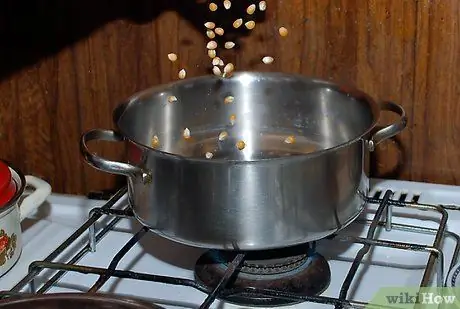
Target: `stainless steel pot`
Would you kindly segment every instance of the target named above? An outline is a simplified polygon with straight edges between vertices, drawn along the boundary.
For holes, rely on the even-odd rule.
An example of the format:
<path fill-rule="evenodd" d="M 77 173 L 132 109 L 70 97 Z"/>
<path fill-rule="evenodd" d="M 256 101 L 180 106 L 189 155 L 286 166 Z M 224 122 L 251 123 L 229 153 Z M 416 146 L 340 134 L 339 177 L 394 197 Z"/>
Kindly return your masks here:
<path fill-rule="evenodd" d="M 367 172 L 368 154 L 378 143 L 400 132 L 406 125 L 406 117 L 402 107 L 393 103 L 377 104 L 362 92 L 319 80 L 279 73 L 254 73 L 242 72 L 229 79 L 207 76 L 189 79 L 153 88 L 137 94 L 116 108 L 113 115 L 118 131 L 96 129 L 85 133 L 81 140 L 81 150 L 87 162 L 98 170 L 128 176 L 129 198 L 138 220 L 160 235 L 178 242 L 200 247 L 237 250 L 257 250 L 284 247 L 321 239 L 345 227 L 359 215 L 365 205 L 363 197 L 368 193 L 368 179 Z M 128 147 L 127 163 L 110 161 L 94 154 L 86 147 L 90 140 L 125 141 Z M 371 135 L 382 109 L 395 112 L 401 116 L 398 121 Z M 217 137 L 225 130 L 229 136 L 221 142 Z M 238 146 L 244 141 L 245 147 L 240 151 Z M 185 129 L 190 129 L 190 137 L 184 134 Z M 226 99 L 233 95 L 234 101 Z"/>

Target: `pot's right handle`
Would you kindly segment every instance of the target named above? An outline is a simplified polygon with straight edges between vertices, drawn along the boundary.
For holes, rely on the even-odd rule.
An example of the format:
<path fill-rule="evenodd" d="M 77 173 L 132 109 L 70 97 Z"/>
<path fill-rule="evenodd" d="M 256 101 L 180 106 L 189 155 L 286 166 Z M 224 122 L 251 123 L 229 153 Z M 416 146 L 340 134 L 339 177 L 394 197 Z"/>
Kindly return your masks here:
<path fill-rule="evenodd" d="M 381 103 L 381 110 L 386 111 L 396 112 L 400 116 L 399 121 L 379 130 L 372 136 L 368 142 L 368 147 L 369 151 L 375 151 L 375 146 L 383 141 L 392 137 L 396 135 L 402 131 L 406 127 L 407 123 L 407 118 L 403 107 L 395 103 L 386 101 Z"/>
<path fill-rule="evenodd" d="M 143 170 L 140 168 L 127 163 L 117 162 L 102 158 L 91 152 L 88 148 L 87 143 L 94 140 L 100 140 L 116 142 L 121 142 L 125 140 L 123 136 L 115 131 L 111 130 L 97 129 L 93 129 L 83 134 L 80 141 L 80 149 L 86 161 L 95 168 L 102 171 L 114 174 L 126 176 L 130 177 L 134 177 L 137 175 L 144 175 Z"/>

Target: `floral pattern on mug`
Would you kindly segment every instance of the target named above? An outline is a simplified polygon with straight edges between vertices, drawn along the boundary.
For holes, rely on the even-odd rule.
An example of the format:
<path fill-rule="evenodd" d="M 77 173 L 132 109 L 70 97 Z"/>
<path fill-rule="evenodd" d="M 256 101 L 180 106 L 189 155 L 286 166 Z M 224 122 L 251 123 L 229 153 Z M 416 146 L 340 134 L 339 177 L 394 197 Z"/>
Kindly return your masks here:
<path fill-rule="evenodd" d="M 5 231 L 6 230 L 0 229 L 0 266 L 3 266 L 6 262 L 7 260 L 12 258 L 15 252 L 16 247 L 16 243 L 17 237 L 14 233 L 9 237 Z"/>

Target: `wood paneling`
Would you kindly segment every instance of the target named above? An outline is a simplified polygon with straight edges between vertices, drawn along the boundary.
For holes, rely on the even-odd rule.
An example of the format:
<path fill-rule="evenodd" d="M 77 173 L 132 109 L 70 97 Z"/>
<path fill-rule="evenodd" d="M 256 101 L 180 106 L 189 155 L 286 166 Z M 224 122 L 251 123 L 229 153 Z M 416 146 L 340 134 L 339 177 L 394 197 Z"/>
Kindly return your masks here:
<path fill-rule="evenodd" d="M 97 127 L 112 128 L 111 111 L 124 98 L 149 86 L 176 80 L 179 68 L 186 68 L 189 77 L 209 73 L 209 60 L 206 54 L 203 24 L 206 20 L 216 20 L 216 13 L 209 13 L 205 4 L 198 4 L 193 1 L 139 1 L 17 1 L 2 1 L 0 6 L 0 156 L 11 161 L 25 172 L 49 179 L 55 192 L 80 193 L 114 187 L 117 179 L 87 166 L 81 158 L 78 143 L 80 135 L 86 130 Z M 381 145 L 376 155 L 375 176 L 455 184 L 460 184 L 460 141 L 457 137 L 460 114 L 458 99 L 460 95 L 460 1 L 454 0 L 270 0 L 265 16 L 259 16 L 255 30 L 250 33 L 229 33 L 238 43 L 238 50 L 224 52 L 225 59 L 235 62 L 238 70 L 278 71 L 300 73 L 356 86 L 379 100 L 391 100 L 403 105 L 408 113 L 408 129 L 394 140 Z M 123 147 L 119 145 L 96 145 L 98 153 L 117 159 L 123 159 Z M 231 13 L 218 15 L 219 24 L 241 16 L 248 1 L 238 0 Z M 259 62 L 262 55 L 273 55 L 275 61 L 270 67 Z M 283 25 L 289 29 L 289 36 L 283 39 L 277 35 L 277 28 Z M 179 53 L 179 60 L 172 65 L 165 56 L 170 52 Z M 392 117 L 384 116 L 382 122 L 392 121 Z"/>

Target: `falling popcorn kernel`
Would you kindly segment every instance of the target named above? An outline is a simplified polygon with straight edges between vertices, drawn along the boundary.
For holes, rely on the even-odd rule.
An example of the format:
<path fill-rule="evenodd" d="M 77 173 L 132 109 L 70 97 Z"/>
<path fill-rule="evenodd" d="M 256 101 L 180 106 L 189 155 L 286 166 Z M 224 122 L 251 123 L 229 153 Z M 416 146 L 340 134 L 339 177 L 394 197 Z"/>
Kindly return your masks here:
<path fill-rule="evenodd" d="M 296 140 L 295 141 L 295 136 L 291 136 L 293 135 L 289 136 L 284 140 L 284 143 L 289 144 L 294 144 Z"/>
<path fill-rule="evenodd" d="M 208 55 L 211 59 L 215 58 L 217 53 L 216 54 L 216 50 L 208 50 Z"/>
<path fill-rule="evenodd" d="M 207 30 L 206 34 L 208 38 L 212 39 L 215 38 L 215 32 L 211 30 Z"/>
<path fill-rule="evenodd" d="M 266 1 L 260 1 L 259 4 L 259 10 L 261 11 L 265 11 L 267 6 L 266 5 Z"/>
<path fill-rule="evenodd" d="M 236 143 L 236 147 L 240 150 L 243 150 L 244 149 L 246 145 L 244 141 L 241 140 Z"/>
<path fill-rule="evenodd" d="M 232 114 L 229 119 L 230 120 L 230 124 L 233 125 L 235 124 L 236 120 L 236 115 Z"/>
<path fill-rule="evenodd" d="M 228 96 L 224 98 L 224 104 L 230 104 L 234 102 L 234 97 L 232 96 Z"/>
<path fill-rule="evenodd" d="M 232 49 L 235 45 L 235 43 L 230 41 L 229 41 L 225 43 L 224 47 L 227 49 Z"/>
<path fill-rule="evenodd" d="M 246 11 L 247 13 L 247 14 L 251 15 L 255 12 L 256 8 L 256 6 L 257 5 L 253 4 L 249 6 Z"/>
<path fill-rule="evenodd" d="M 233 27 L 237 29 L 238 28 L 243 24 L 243 20 L 241 18 L 236 20 L 233 22 Z"/>
<path fill-rule="evenodd" d="M 234 65 L 232 63 L 228 63 L 224 68 L 224 73 L 230 73 L 234 71 Z"/>
<path fill-rule="evenodd" d="M 177 97 L 172 95 L 173 96 L 169 96 L 168 98 L 168 102 L 171 103 L 172 103 L 177 101 Z"/>
<path fill-rule="evenodd" d="M 273 57 L 267 56 L 265 57 L 263 57 L 262 62 L 266 64 L 270 64 L 273 63 L 274 59 Z"/>
<path fill-rule="evenodd" d="M 183 69 L 179 71 L 178 75 L 179 79 L 185 79 L 186 75 L 186 73 L 185 69 Z"/>
<path fill-rule="evenodd" d="M 230 77 L 232 74 L 234 70 L 234 65 L 232 63 L 228 63 L 224 68 L 224 77 Z"/>
<path fill-rule="evenodd" d="M 153 136 L 153 137 L 151 141 L 151 144 L 152 148 L 156 148 L 158 147 L 160 143 L 159 139 L 157 135 Z"/>
<path fill-rule="evenodd" d="M 174 53 L 170 53 L 168 54 L 168 58 L 171 62 L 175 62 L 178 58 L 178 56 Z"/>
<path fill-rule="evenodd" d="M 285 37 L 288 35 L 288 31 L 287 28 L 283 27 L 281 27 L 280 26 L 279 31 L 280 36 Z"/>
<path fill-rule="evenodd" d="M 215 23 L 213 22 L 207 22 L 203 25 L 208 29 L 212 29 L 211 30 L 215 28 Z"/>
<path fill-rule="evenodd" d="M 228 133 L 225 131 L 224 131 L 220 133 L 218 137 L 219 142 L 220 141 L 224 141 L 228 136 Z"/>
<path fill-rule="evenodd" d="M 210 50 L 213 50 L 217 48 L 217 46 L 218 46 L 216 41 L 209 41 L 207 44 L 206 48 Z"/>
<path fill-rule="evenodd" d="M 224 0 L 223 4 L 225 9 L 229 10 L 231 7 L 231 1 L 229 0 Z"/>
<path fill-rule="evenodd" d="M 217 76 L 221 76 L 222 74 L 222 73 L 219 67 L 215 66 L 214 66 L 212 70 L 213 70 L 213 74 Z"/>
<path fill-rule="evenodd" d="M 191 133 L 189 129 L 187 128 L 185 128 L 183 132 L 183 137 L 186 139 L 190 139 L 191 135 Z"/>
<path fill-rule="evenodd" d="M 213 157 L 213 153 L 209 152 L 206 152 L 205 156 L 207 159 L 211 159 Z"/>
<path fill-rule="evenodd" d="M 213 3 L 210 3 L 209 6 L 209 10 L 214 12 L 214 10 L 215 12 L 218 8 L 217 4 Z"/>
<path fill-rule="evenodd" d="M 256 23 L 253 21 L 249 21 L 245 23 L 245 27 L 249 30 L 255 29 L 254 28 Z"/>
<path fill-rule="evenodd" d="M 220 28 L 216 28 L 214 31 L 217 35 L 222 36 L 224 35 L 224 29 L 219 27 Z"/>
<path fill-rule="evenodd" d="M 220 65 L 221 61 L 223 62 L 220 58 L 216 56 L 212 61 L 213 66 L 217 66 Z"/>

